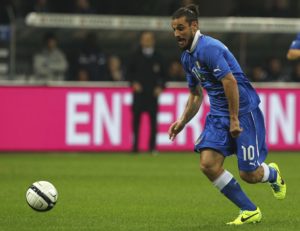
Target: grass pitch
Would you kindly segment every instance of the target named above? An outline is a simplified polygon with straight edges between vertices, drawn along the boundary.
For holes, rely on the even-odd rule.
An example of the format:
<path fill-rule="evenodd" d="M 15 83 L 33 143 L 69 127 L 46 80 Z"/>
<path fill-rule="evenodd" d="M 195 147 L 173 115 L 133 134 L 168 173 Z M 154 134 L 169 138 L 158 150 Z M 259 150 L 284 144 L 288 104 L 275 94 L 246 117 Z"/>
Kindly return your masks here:
<path fill-rule="evenodd" d="M 161 154 L 157 156 L 153 156 L 146 154 L 137 155 L 121 154 L 46 154 L 42 155 L 37 154 L 0 154 L 0 231 L 65 231 L 157 231 L 242 230 L 258 230 L 287 231 L 300 230 L 300 205 L 299 186 L 300 178 L 299 169 L 300 153 L 270 153 L 267 162 L 273 161 L 277 162 L 287 183 L 287 199 L 278 202 L 273 196 L 270 187 L 266 184 L 249 185 L 241 181 L 237 174 L 237 165 L 235 157 L 226 158 L 225 167 L 234 174 L 248 195 L 261 208 L 264 217 L 260 224 L 245 225 L 241 227 L 229 227 L 224 224 L 238 215 L 238 209 L 233 205 L 215 189 L 199 170 L 199 156 L 195 154 Z M 58 202 L 52 211 L 39 213 L 33 210 L 26 204 L 25 193 L 30 184 L 39 180 L 47 180 L 53 183 L 58 190 L 59 195 Z"/>

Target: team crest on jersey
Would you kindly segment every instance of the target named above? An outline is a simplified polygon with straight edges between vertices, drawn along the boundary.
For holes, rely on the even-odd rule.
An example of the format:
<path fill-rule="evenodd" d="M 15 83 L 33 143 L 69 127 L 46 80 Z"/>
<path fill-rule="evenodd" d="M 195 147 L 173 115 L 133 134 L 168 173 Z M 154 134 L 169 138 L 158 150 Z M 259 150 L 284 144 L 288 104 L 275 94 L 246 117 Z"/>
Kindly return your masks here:
<path fill-rule="evenodd" d="M 201 73 L 200 71 L 201 67 L 200 63 L 201 62 L 197 61 L 196 60 L 195 65 L 192 69 L 192 73 L 201 81 L 204 81 L 205 79 L 205 78 Z"/>

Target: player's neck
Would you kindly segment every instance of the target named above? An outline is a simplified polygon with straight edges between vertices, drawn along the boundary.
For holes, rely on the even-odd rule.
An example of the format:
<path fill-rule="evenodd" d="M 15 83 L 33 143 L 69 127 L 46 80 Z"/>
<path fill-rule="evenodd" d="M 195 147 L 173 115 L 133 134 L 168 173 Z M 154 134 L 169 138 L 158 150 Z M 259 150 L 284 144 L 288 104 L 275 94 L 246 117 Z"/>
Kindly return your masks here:
<path fill-rule="evenodd" d="M 190 47 L 187 51 L 190 53 L 192 53 L 195 49 L 196 48 L 199 37 L 202 35 L 199 29 L 198 29 L 195 34 L 192 42 Z"/>

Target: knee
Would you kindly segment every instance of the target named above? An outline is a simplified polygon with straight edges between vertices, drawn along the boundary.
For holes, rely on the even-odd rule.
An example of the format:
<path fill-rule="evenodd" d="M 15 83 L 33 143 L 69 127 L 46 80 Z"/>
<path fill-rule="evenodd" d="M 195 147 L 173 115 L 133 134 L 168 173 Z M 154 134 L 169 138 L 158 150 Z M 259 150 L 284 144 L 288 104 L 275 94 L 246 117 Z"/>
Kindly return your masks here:
<path fill-rule="evenodd" d="M 212 176 L 210 175 L 215 175 L 219 172 L 220 168 L 219 166 L 214 163 L 210 162 L 206 162 L 202 161 L 201 163 L 200 161 L 200 169 L 204 174 L 208 176 L 208 175 Z"/>

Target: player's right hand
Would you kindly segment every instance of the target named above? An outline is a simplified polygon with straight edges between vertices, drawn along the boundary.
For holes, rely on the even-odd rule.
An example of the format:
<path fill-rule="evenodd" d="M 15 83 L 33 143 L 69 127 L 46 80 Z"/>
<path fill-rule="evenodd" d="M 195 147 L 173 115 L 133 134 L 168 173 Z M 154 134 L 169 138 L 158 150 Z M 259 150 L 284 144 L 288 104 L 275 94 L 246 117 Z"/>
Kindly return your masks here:
<path fill-rule="evenodd" d="M 185 126 L 185 122 L 182 120 L 178 120 L 171 124 L 171 126 L 170 126 L 168 131 L 169 137 L 169 138 L 172 142 L 174 140 L 178 133 L 180 133 Z"/>
<path fill-rule="evenodd" d="M 231 120 L 230 123 L 230 132 L 232 137 L 234 138 L 238 137 L 243 130 L 240 126 L 238 118 L 237 120 Z"/>

